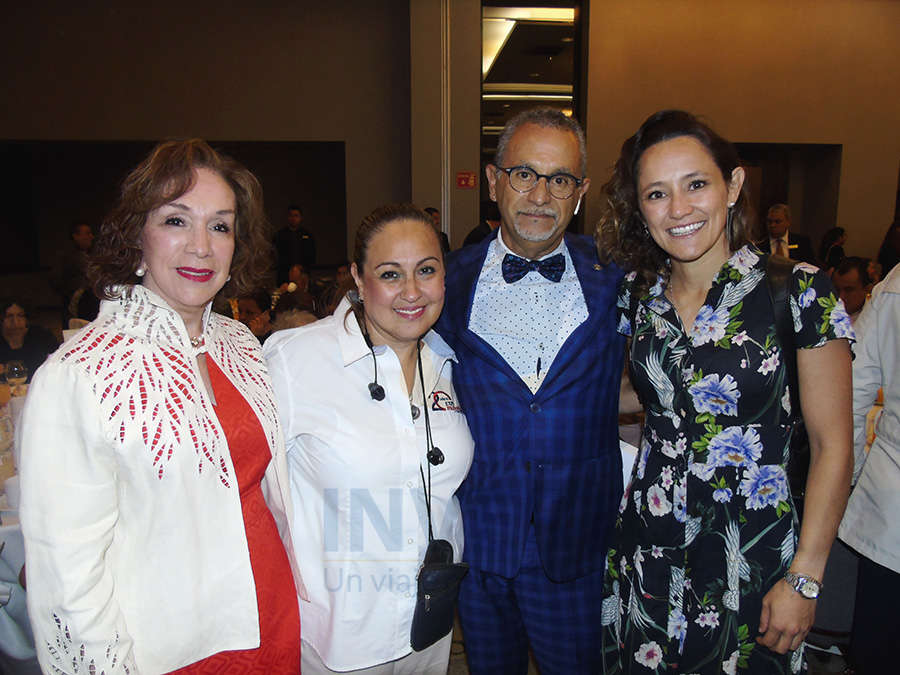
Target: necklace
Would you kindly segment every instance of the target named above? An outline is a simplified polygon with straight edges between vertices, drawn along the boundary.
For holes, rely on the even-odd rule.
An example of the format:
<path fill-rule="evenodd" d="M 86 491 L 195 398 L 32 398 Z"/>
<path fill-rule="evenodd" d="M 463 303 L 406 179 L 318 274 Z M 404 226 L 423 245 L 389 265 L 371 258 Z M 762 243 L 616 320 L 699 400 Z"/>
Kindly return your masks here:
<path fill-rule="evenodd" d="M 413 403 L 413 394 L 411 391 L 409 395 L 409 400 L 411 415 L 413 421 L 417 420 L 420 415 L 420 408 Z"/>
<path fill-rule="evenodd" d="M 421 413 L 420 407 L 413 403 L 413 399 L 414 395 L 417 376 L 414 364 L 413 377 L 413 381 L 409 389 L 408 398 L 412 420 L 414 421 L 418 419 Z M 416 358 L 420 360 L 419 351 L 420 346 L 417 342 L 416 349 Z"/>
<path fill-rule="evenodd" d="M 190 337 L 190 342 L 193 348 L 199 348 L 204 344 L 205 340 L 202 334 L 195 337 Z"/>
<path fill-rule="evenodd" d="M 416 378 L 414 372 L 414 377 L 412 389 L 410 390 L 408 398 L 410 406 L 411 415 L 413 421 L 417 420 L 420 415 L 420 408 L 413 403 L 414 390 Z"/>

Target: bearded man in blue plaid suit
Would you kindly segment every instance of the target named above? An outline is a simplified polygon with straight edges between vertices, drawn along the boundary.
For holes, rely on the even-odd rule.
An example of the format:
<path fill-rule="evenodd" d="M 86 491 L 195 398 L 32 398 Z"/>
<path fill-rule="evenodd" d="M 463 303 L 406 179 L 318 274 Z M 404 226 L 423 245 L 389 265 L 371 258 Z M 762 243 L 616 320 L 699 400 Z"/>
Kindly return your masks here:
<path fill-rule="evenodd" d="M 543 675 L 600 672 L 599 638 L 602 586 L 608 535 L 622 494 L 622 473 L 617 430 L 618 400 L 624 344 L 616 331 L 615 299 L 620 270 L 600 265 L 590 237 L 564 234 L 586 191 L 584 134 L 577 122 L 551 109 L 536 109 L 521 113 L 508 123 L 500 139 L 495 163 L 485 167 L 491 195 L 501 212 L 501 227 L 487 240 L 454 253 L 447 262 L 445 307 L 437 328 L 456 353 L 460 366 L 454 369 L 454 384 L 476 444 L 473 465 L 459 492 L 465 525 L 465 559 L 472 566 L 460 592 L 460 611 L 469 666 L 472 674 L 526 673 L 530 645 Z"/>

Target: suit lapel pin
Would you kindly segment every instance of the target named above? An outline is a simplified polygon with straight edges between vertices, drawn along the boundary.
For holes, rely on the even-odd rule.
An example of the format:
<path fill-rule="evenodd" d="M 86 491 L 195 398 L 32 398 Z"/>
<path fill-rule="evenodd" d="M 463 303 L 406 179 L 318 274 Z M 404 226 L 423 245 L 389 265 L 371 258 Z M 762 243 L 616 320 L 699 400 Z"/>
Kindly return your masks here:
<path fill-rule="evenodd" d="M 602 270 L 602 266 L 599 264 L 595 264 L 594 263 L 593 268 L 596 271 L 600 271 Z"/>

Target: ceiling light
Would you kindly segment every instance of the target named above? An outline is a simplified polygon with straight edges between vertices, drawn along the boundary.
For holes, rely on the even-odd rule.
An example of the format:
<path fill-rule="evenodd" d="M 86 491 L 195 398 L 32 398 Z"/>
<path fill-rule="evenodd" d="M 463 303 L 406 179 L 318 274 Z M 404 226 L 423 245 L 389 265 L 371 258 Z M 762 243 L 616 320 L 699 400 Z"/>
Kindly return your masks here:
<path fill-rule="evenodd" d="M 519 7 L 483 7 L 483 19 L 498 18 L 550 22 L 573 23 L 575 14 L 574 8 Z"/>

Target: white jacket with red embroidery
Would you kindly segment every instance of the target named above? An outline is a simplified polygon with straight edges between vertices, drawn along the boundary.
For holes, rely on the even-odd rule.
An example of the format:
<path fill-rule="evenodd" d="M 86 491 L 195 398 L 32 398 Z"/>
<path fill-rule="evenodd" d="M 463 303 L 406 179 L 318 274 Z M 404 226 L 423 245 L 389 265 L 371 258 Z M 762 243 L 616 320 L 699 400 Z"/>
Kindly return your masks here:
<path fill-rule="evenodd" d="M 21 520 L 25 537 L 29 608 L 40 665 L 49 673 L 96 673 L 164 673 L 224 650 L 247 649 L 260 645 L 257 605 L 237 482 L 227 443 L 197 368 L 197 356 L 206 350 L 257 415 L 273 456 L 263 480 L 263 491 L 283 539 L 301 597 L 307 596 L 295 562 L 289 527 L 291 507 L 283 441 L 267 372 L 257 340 L 242 324 L 207 311 L 204 317 L 205 345 L 194 349 L 180 317 L 151 291 L 136 285 L 126 299 L 103 303 L 100 316 L 52 355 L 33 378 L 20 427 L 21 461 Z"/>

